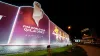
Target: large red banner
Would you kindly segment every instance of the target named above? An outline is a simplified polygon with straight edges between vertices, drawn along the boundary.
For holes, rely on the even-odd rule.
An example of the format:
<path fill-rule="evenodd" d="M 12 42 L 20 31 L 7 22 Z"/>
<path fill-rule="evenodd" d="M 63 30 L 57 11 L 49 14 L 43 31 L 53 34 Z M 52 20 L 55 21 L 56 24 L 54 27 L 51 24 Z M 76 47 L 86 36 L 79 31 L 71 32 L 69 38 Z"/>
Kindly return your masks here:
<path fill-rule="evenodd" d="M 0 44 L 7 44 L 9 37 L 9 36 L 11 32 L 14 21 L 15 20 L 18 9 L 18 7 L 16 6 L 11 5 L 6 3 L 0 2 Z"/>
<path fill-rule="evenodd" d="M 51 21 L 48 17 L 44 12 L 41 7 L 41 6 L 38 2 L 34 2 L 34 7 L 30 6 L 21 6 L 19 7 L 11 5 L 1 2 L 0 3 L 0 45 L 4 44 L 7 45 L 5 44 L 10 45 L 47 45 L 57 43 L 62 43 L 60 44 L 66 43 L 64 44 L 71 43 L 69 39 L 69 35 L 66 33 L 60 28 L 52 22 Z"/>

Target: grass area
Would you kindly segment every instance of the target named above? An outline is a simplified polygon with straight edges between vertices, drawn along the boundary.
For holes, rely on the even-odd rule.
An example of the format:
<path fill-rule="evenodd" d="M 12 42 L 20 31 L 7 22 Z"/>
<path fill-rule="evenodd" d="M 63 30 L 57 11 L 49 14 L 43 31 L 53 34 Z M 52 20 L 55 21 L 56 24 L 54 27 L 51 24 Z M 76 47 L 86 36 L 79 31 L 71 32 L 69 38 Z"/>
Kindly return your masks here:
<path fill-rule="evenodd" d="M 52 53 L 57 53 L 66 51 L 70 49 L 71 49 L 72 46 L 68 46 L 64 47 L 61 47 L 53 49 L 52 48 Z"/>
<path fill-rule="evenodd" d="M 26 53 L 18 54 L 12 54 L 6 56 L 42 56 L 47 54 L 47 51 L 45 50 L 41 51 L 39 51 Z"/>
<path fill-rule="evenodd" d="M 53 52 L 52 56 L 87 56 L 87 55 L 86 51 L 82 48 L 78 46 L 74 47 L 74 49 L 71 49 L 71 52 L 65 51 L 54 53 Z"/>
<path fill-rule="evenodd" d="M 48 53 L 47 50 L 41 50 L 43 51 L 38 51 L 26 53 L 18 54 L 10 54 L 6 56 L 47 56 Z M 65 46 L 67 47 L 63 47 L 55 48 L 51 50 L 52 56 L 56 56 L 57 53 L 60 53 L 65 52 L 70 49 L 71 49 L 72 46 Z"/>
<path fill-rule="evenodd" d="M 73 50 L 72 47 L 73 46 L 65 46 L 67 47 L 63 47 L 53 48 L 51 51 L 51 55 L 54 56 L 87 56 L 87 55 L 86 51 L 82 48 L 78 46 L 74 46 Z M 33 52 L 33 51 L 28 53 L 16 54 L 10 54 L 5 56 L 47 56 L 48 53 L 47 50 L 43 50 L 41 51 L 37 51 Z M 71 52 L 67 52 L 70 50 L 71 50 Z"/>

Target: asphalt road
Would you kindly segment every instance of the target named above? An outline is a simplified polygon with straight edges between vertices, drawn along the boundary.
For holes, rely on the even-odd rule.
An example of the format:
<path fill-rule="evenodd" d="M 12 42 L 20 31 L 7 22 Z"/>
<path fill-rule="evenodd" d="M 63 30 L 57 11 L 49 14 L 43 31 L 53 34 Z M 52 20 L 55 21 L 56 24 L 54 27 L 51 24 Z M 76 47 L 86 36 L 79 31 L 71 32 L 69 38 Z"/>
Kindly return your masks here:
<path fill-rule="evenodd" d="M 88 56 L 100 56 L 100 47 L 97 47 L 89 45 L 77 45 L 83 48 L 87 53 Z"/>

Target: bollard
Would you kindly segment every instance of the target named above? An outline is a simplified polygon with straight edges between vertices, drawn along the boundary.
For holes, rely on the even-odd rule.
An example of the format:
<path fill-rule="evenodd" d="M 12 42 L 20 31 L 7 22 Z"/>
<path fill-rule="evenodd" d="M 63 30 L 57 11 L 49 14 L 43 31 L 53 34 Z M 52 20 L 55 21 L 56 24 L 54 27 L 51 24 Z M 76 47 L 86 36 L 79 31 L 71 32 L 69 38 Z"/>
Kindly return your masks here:
<path fill-rule="evenodd" d="M 51 56 L 51 49 L 49 44 L 47 47 L 47 52 L 48 52 L 47 56 Z"/>

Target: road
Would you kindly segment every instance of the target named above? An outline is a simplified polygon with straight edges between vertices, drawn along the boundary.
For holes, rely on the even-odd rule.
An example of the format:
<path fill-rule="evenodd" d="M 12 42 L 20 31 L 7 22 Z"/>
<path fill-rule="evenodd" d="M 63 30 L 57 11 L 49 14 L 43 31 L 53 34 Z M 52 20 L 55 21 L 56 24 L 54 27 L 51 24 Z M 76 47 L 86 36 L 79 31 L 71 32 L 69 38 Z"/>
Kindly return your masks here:
<path fill-rule="evenodd" d="M 100 56 L 100 48 L 98 47 L 87 45 L 77 45 L 83 48 L 87 53 L 88 56 Z"/>

